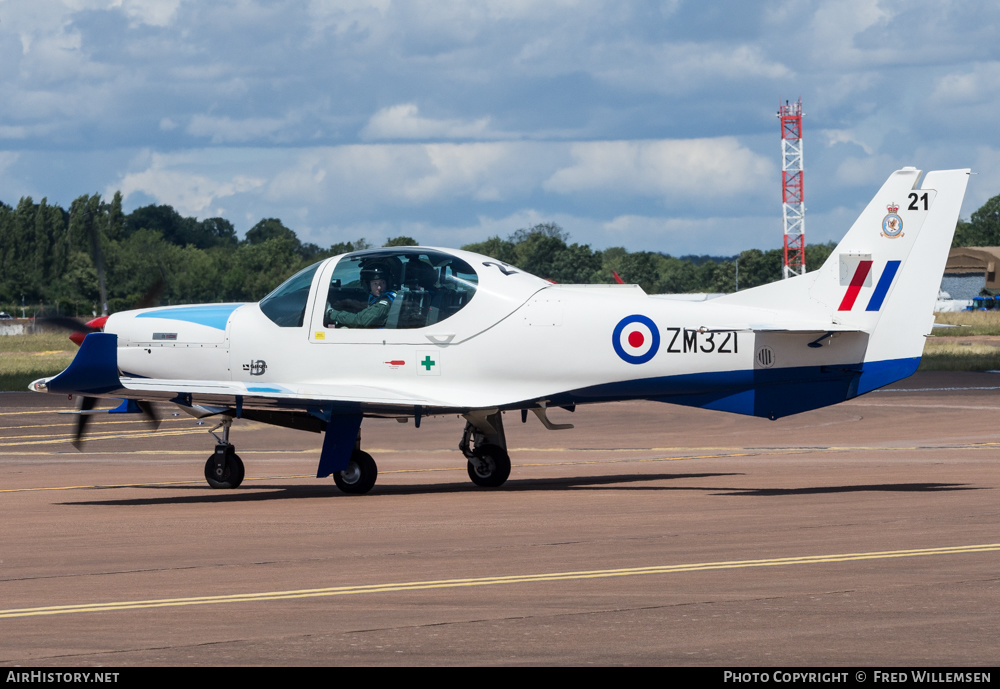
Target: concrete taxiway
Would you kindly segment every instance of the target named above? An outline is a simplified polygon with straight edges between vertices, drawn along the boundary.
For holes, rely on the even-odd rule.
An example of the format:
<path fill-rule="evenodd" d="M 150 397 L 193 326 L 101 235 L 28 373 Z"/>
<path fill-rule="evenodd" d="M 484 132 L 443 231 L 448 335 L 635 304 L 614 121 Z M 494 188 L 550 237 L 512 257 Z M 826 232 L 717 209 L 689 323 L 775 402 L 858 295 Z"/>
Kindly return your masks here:
<path fill-rule="evenodd" d="M 773 422 L 654 403 L 619 403 L 552 412 L 553 421 L 577 423 L 575 430 L 551 432 L 515 413 L 504 417 L 514 469 L 504 488 L 486 491 L 470 484 L 457 446 L 463 423 L 458 417 L 425 418 L 420 428 L 390 420 L 367 420 L 362 443 L 380 465 L 379 483 L 368 496 L 343 496 L 329 479 L 313 479 L 321 437 L 239 421 L 231 437 L 247 467 L 247 479 L 238 490 L 211 490 L 201 476 L 214 442 L 204 426 L 163 406 L 164 422 L 156 434 L 134 418 L 95 418 L 90 440 L 79 453 L 69 444 L 73 419 L 56 413 L 69 406 L 65 399 L 28 393 L 0 393 L 0 663 L 10 666 L 422 665 L 539 664 L 777 666 L 816 665 L 994 665 L 1000 639 L 995 617 L 1000 603 L 1000 376 L 989 374 L 919 374 L 909 380 L 842 405 Z"/>

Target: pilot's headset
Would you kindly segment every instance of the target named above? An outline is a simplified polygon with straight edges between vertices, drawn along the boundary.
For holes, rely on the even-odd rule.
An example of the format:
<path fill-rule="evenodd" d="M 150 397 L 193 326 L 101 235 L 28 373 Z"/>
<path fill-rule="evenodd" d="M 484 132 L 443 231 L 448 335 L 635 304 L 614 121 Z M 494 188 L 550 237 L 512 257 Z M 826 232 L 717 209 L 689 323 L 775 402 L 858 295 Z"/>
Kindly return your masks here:
<path fill-rule="evenodd" d="M 394 282 L 394 276 L 387 266 L 380 264 L 376 264 L 364 268 L 361 272 L 361 277 L 364 284 L 368 286 L 372 280 L 379 279 L 384 279 L 387 284 L 387 290 L 393 290 L 397 288 Z"/>

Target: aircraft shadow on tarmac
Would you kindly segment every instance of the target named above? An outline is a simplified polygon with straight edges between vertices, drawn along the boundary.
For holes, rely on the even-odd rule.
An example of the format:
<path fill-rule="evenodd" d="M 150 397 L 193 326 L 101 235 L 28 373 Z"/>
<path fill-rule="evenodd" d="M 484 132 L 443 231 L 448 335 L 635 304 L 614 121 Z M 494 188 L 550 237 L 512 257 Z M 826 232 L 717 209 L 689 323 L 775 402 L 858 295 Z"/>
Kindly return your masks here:
<path fill-rule="evenodd" d="M 937 492 L 963 490 L 981 490 L 982 488 L 965 484 L 933 483 L 897 483 L 893 484 L 877 484 L 838 486 L 809 487 L 786 489 L 732 489 L 733 492 L 715 493 L 722 496 L 738 496 L 761 497 L 796 495 L 825 494 L 863 492 Z"/>
<path fill-rule="evenodd" d="M 340 492 L 332 482 L 293 485 L 289 486 L 263 483 L 258 484 L 246 483 L 239 490 L 223 492 L 207 489 L 199 485 L 140 485 L 107 487 L 109 489 L 132 488 L 197 492 L 197 495 L 172 495 L 168 497 L 108 500 L 67 501 L 57 504 L 70 505 L 140 505 L 216 503 L 318 498 L 358 499 L 369 500 L 384 496 L 474 493 L 482 495 L 530 491 L 552 491 L 586 489 L 693 490 L 718 490 L 718 488 L 693 487 L 677 488 L 665 486 L 623 486 L 617 484 L 742 475 L 734 473 L 698 473 L 694 474 L 628 474 L 587 477 L 573 477 L 511 480 L 505 483 L 503 489 L 486 491 L 467 482 L 398 485 L 380 484 L 365 496 L 351 496 Z"/>
<path fill-rule="evenodd" d="M 727 497 L 738 496 L 761 497 L 862 492 L 933 492 L 981 489 L 964 484 L 928 483 L 909 483 L 806 487 L 782 489 L 774 488 L 743 488 L 700 485 L 696 486 L 648 485 L 652 482 L 671 480 L 713 478 L 744 475 L 737 473 L 698 473 L 694 474 L 626 474 L 591 477 L 570 477 L 514 480 L 507 482 L 502 490 L 488 492 L 494 494 L 530 491 L 594 490 L 699 491 L 714 496 Z M 288 486 L 262 483 L 258 485 L 246 484 L 239 491 L 210 491 L 199 485 L 118 486 L 106 488 L 112 490 L 137 487 L 150 490 L 191 491 L 197 495 L 173 495 L 166 497 L 73 501 L 58 503 L 64 505 L 138 506 L 148 505 L 250 502 L 312 498 L 354 500 L 371 500 L 383 496 L 422 495 L 449 493 L 485 493 L 482 489 L 464 482 L 439 484 L 379 485 L 366 496 L 352 496 L 341 493 L 331 482 Z"/>

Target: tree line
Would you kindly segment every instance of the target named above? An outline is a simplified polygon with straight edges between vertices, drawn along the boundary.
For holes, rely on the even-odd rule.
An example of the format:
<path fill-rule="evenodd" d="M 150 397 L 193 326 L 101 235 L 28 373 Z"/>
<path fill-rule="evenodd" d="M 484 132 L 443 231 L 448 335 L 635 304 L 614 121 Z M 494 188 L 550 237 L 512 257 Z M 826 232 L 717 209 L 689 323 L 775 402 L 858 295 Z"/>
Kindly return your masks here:
<path fill-rule="evenodd" d="M 157 288 L 161 304 L 256 301 L 300 268 L 326 257 L 371 246 L 364 240 L 337 243 L 325 248 L 300 241 L 293 231 L 276 218 L 261 219 L 240 241 L 232 223 L 219 217 L 202 220 L 182 216 L 169 205 L 150 205 L 123 214 L 121 193 L 116 193 L 109 203 L 96 194 L 78 197 L 67 210 L 43 200 L 37 204 L 29 197 L 22 198 L 15 208 L 0 202 L 0 309 L 19 316 L 23 304 L 27 313 L 85 316 L 101 309 L 96 255 L 102 254 L 110 311 L 128 310 Z"/>
<path fill-rule="evenodd" d="M 20 315 L 22 306 L 28 315 L 47 314 L 86 316 L 101 309 L 96 256 L 102 255 L 111 312 L 132 308 L 157 287 L 160 304 L 256 301 L 298 270 L 325 257 L 372 247 L 364 238 L 323 247 L 301 240 L 277 218 L 262 219 L 239 240 L 233 224 L 221 216 L 202 220 L 182 216 L 169 205 L 148 205 L 124 214 L 120 192 L 109 201 L 96 194 L 77 197 L 68 210 L 24 196 L 15 207 L 0 202 L 0 310 Z M 748 249 L 735 256 L 673 256 L 655 252 L 630 252 L 620 247 L 598 250 L 570 241 L 570 234 L 554 223 L 543 223 L 462 247 L 506 262 L 528 272 L 561 283 L 614 283 L 616 274 L 625 282 L 639 284 L 648 293 L 732 292 L 781 279 L 782 249 Z M 1000 246 L 1000 196 L 995 197 L 958 225 L 953 246 Z M 806 268 L 817 269 L 835 247 L 832 243 L 806 245 Z M 414 238 L 402 236 L 388 239 L 383 246 L 416 245 Z"/>

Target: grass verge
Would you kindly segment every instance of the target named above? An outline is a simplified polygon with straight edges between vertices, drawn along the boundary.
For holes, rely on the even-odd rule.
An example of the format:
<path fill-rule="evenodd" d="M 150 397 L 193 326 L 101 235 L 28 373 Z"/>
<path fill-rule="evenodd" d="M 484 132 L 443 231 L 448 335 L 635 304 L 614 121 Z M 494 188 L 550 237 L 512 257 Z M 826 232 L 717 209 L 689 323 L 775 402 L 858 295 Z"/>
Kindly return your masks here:
<path fill-rule="evenodd" d="M 0 391 L 26 391 L 28 384 L 39 378 L 55 375 L 66 368 L 75 355 L 76 347 L 69 340 L 66 333 L 47 333 L 45 334 L 33 334 L 0 336 Z"/>
<path fill-rule="evenodd" d="M 975 371 L 1000 370 L 1000 349 L 991 345 L 978 344 L 940 343 L 929 340 L 925 345 L 923 355 L 918 370 L 923 371 Z"/>
<path fill-rule="evenodd" d="M 935 313 L 935 323 L 941 325 L 951 325 L 960 327 L 935 328 L 932 333 L 936 337 L 960 337 L 985 335 L 990 336 L 1000 336 L 1000 311 L 960 311 L 960 312 Z"/>

